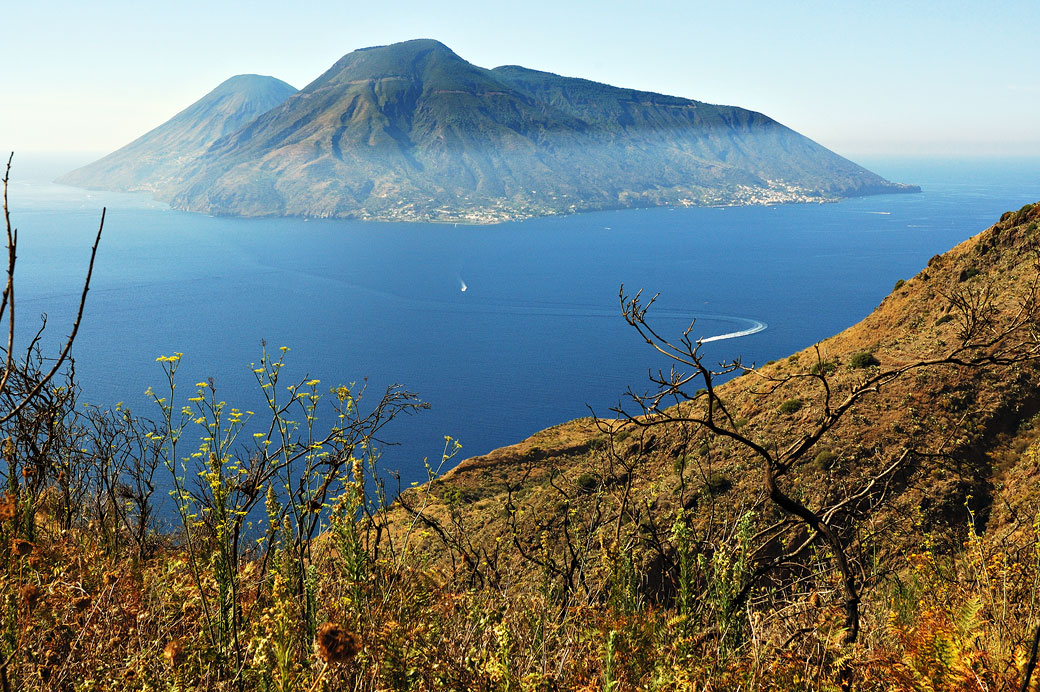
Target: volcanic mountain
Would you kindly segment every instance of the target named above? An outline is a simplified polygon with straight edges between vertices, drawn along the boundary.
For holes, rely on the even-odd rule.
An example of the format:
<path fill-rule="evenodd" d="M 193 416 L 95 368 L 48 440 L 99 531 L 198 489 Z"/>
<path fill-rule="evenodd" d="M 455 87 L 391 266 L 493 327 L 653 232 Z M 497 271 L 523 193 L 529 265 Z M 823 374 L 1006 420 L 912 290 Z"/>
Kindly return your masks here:
<path fill-rule="evenodd" d="M 823 201 L 858 195 L 913 191 L 918 188 L 890 183 L 765 116 L 751 111 L 627 89 L 511 66 L 490 70 L 472 65 L 435 40 L 418 40 L 350 52 L 308 86 L 211 144 L 203 154 L 187 157 L 167 185 L 128 184 L 130 164 L 90 177 L 89 185 L 124 189 L 153 189 L 176 208 L 213 214 L 314 216 L 394 220 L 492 221 L 586 210 L 671 204 L 694 205 Z"/>
<path fill-rule="evenodd" d="M 297 91 L 294 87 L 273 77 L 248 74 L 230 77 L 202 98 L 163 124 L 116 151 L 95 162 L 66 174 L 58 182 L 81 187 L 119 191 L 148 191 L 165 198 L 180 181 L 189 164 L 201 155 L 215 141 L 237 130 L 280 103 Z"/>

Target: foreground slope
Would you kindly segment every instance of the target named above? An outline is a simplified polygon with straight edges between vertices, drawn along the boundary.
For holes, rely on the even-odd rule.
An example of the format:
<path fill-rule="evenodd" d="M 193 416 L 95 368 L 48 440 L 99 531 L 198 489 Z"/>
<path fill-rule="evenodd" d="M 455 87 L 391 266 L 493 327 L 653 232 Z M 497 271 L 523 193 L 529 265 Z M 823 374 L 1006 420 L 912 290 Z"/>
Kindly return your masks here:
<path fill-rule="evenodd" d="M 158 191 L 177 208 L 214 214 L 316 216 L 392 220 L 428 220 L 484 222 L 595 209 L 676 204 L 732 204 L 835 200 L 847 196 L 917 190 L 885 180 L 761 114 L 738 108 L 631 90 L 514 67 L 490 70 L 472 65 L 435 40 L 418 40 L 350 52 L 301 92 L 219 140 L 183 168 L 183 183 Z"/>
<path fill-rule="evenodd" d="M 201 417 L 177 419 L 173 393 L 179 354 L 159 358 L 170 379 L 165 421 L 136 420 L 122 405 L 107 411 L 77 403 L 75 386 L 38 386 L 50 362 L 37 352 L 4 384 L 0 516 L 0 612 L 7 638 L 0 687 L 13 690 L 271 689 L 430 690 L 728 690 L 897 692 L 1035 689 L 1040 492 L 1040 333 L 1040 207 L 1028 206 L 941 257 L 893 292 L 867 320 L 812 349 L 758 369 L 679 405 L 624 423 L 575 421 L 462 465 L 439 481 L 410 491 L 387 513 L 371 441 L 394 415 L 422 408 L 413 396 L 393 386 L 374 408 L 345 386 L 334 388 L 322 409 L 317 380 L 289 386 L 291 405 L 272 405 L 270 432 L 234 451 L 225 446 L 243 422 L 202 381 L 191 399 Z M 813 508 L 840 536 L 860 591 L 861 637 L 850 639 L 834 553 L 816 530 L 775 510 L 761 488 L 764 457 L 790 462 L 777 477 L 791 501 Z M 806 457 L 785 453 L 856 391 L 863 393 Z M 154 525 L 163 466 L 174 476 L 180 531 Z M 337 427 L 323 440 L 290 419 L 320 410 L 334 413 Z M 676 419 L 702 415 L 707 400 L 717 405 L 719 435 Z M 283 361 L 263 359 L 255 373 L 264 390 L 273 386 Z M 190 447 L 174 446 L 199 434 L 198 467 L 179 466 Z M 293 460 L 308 467 L 295 482 Z"/>
<path fill-rule="evenodd" d="M 235 131 L 295 93 L 295 88 L 275 77 L 246 74 L 232 77 L 168 121 L 125 146 L 99 160 L 62 176 L 57 182 L 81 187 L 119 191 L 148 191 L 163 197 L 169 195 L 172 188 L 180 182 L 188 164 L 197 158 L 216 140 Z"/>

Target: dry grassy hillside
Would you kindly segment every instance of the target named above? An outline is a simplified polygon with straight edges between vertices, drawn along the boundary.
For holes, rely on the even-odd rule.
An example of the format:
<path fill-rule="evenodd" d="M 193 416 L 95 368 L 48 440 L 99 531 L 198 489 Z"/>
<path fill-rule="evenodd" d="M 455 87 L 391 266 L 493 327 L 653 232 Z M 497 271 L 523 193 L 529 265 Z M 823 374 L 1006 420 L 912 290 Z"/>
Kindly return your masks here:
<path fill-rule="evenodd" d="M 936 525 L 965 528 L 966 502 L 985 519 L 1001 489 L 1005 472 L 1032 438 L 1030 421 L 1040 407 L 1032 323 L 1022 324 L 1000 344 L 986 345 L 1002 329 L 1032 314 L 1037 270 L 1034 249 L 1040 206 L 1004 216 L 1000 223 L 929 262 L 918 275 L 900 284 L 866 319 L 835 336 L 782 360 L 759 367 L 735 367 L 743 375 L 720 386 L 717 396 L 727 404 L 741 434 L 769 448 L 785 448 L 817 428 L 826 410 L 869 380 L 880 380 L 793 466 L 785 481 L 819 505 L 843 494 L 860 478 L 869 478 L 910 452 L 890 484 L 889 499 L 921 508 L 920 518 Z M 686 501 L 711 486 L 711 497 L 732 506 L 753 507 L 763 503 L 760 474 L 752 451 L 687 422 L 646 426 L 656 418 L 637 415 L 609 420 L 582 419 L 548 428 L 523 442 L 463 461 L 435 482 L 426 513 L 443 520 L 456 505 L 472 524 L 466 538 L 475 545 L 507 533 L 501 510 L 508 502 L 511 488 L 518 506 L 540 508 L 532 513 L 542 522 L 555 519 L 543 504 L 567 496 L 579 501 L 623 482 L 617 468 L 635 468 L 633 483 L 663 510 L 678 504 L 674 490 L 685 482 Z M 704 382 L 700 379 L 684 387 L 693 400 L 682 405 L 683 414 L 702 405 Z M 968 319 L 979 332 L 968 339 L 982 346 L 961 348 Z M 412 504 L 426 490 L 412 490 L 404 502 Z M 684 461 L 685 477 L 680 478 L 676 466 Z M 638 405 L 627 407 L 636 414 L 645 413 Z M 683 416 L 673 407 L 667 417 Z"/>

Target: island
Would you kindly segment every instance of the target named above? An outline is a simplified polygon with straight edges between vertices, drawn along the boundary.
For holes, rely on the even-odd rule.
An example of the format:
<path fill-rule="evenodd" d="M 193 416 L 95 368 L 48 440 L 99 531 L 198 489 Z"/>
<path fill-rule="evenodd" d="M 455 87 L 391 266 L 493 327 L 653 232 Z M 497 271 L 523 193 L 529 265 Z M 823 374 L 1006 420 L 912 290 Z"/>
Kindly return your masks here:
<path fill-rule="evenodd" d="M 299 92 L 272 77 L 236 76 L 162 126 L 108 156 L 62 177 L 59 182 L 94 189 L 151 192 L 177 209 L 217 215 L 346 218 L 389 221 L 437 221 L 481 224 L 594 210 L 663 206 L 704 206 L 828 202 L 856 196 L 920 191 L 914 186 L 890 182 L 761 113 L 509 66 L 487 69 L 468 63 L 439 41 L 424 39 L 352 51 Z"/>

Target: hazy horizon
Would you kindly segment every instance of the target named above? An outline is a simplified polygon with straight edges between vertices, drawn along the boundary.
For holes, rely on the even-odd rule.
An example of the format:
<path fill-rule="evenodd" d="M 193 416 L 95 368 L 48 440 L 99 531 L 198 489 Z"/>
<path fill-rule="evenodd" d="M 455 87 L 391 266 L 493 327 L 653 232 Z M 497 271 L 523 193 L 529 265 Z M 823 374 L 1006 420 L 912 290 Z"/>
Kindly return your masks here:
<path fill-rule="evenodd" d="M 325 1 L 287 9 L 269 0 L 211 6 L 196 0 L 156 7 L 114 0 L 86 5 L 64 1 L 39 5 L 23 4 L 4 10 L 11 33 L 0 47 L 5 108 L 0 111 L 0 148 L 5 151 L 110 152 L 156 127 L 234 74 L 270 74 L 301 89 L 343 55 L 359 48 L 422 37 L 437 38 L 469 62 L 488 68 L 510 64 L 762 112 L 844 156 L 885 155 L 1040 155 L 1035 116 L 1040 110 L 1040 80 L 1031 42 L 1010 30 L 1040 21 L 1040 5 L 1020 0 L 982 7 L 968 2 L 905 4 L 887 1 L 864 6 L 835 7 L 820 0 L 782 8 L 763 2 L 723 7 L 667 2 L 635 11 L 615 3 L 576 2 L 566 6 L 541 0 L 505 10 L 460 0 L 432 7 L 411 2 L 356 11 Z"/>

